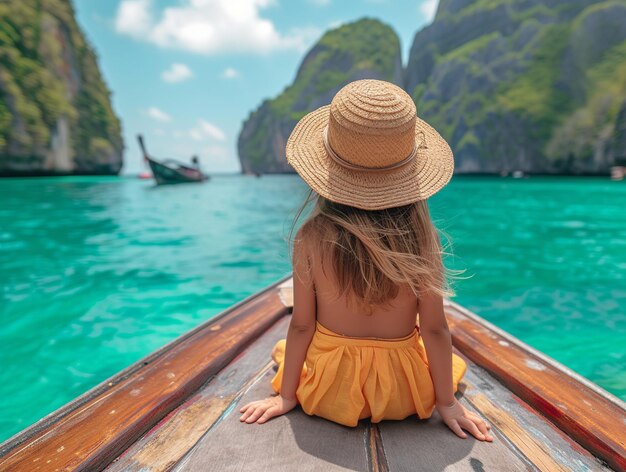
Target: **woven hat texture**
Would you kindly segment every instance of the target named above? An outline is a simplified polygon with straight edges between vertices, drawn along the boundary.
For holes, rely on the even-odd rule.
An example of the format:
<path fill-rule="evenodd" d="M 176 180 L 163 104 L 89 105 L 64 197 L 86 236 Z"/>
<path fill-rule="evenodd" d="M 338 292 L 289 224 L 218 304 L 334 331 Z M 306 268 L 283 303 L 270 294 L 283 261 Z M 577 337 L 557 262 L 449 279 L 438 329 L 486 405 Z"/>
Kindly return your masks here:
<path fill-rule="evenodd" d="M 428 198 L 445 186 L 452 177 L 454 166 L 453 154 L 448 144 L 433 127 L 417 116 L 415 104 L 406 92 L 394 84 L 378 80 L 359 80 L 350 83 L 337 92 L 330 105 L 321 107 L 303 117 L 291 133 L 286 146 L 287 161 L 315 192 L 332 201 L 368 210 L 397 207 Z"/>

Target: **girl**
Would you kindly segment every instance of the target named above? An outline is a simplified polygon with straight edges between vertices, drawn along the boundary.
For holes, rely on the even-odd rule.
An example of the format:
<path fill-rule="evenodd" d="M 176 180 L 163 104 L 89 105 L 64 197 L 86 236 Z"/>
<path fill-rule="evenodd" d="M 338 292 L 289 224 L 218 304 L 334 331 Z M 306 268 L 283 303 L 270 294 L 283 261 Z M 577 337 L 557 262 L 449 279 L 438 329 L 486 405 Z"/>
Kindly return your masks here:
<path fill-rule="evenodd" d="M 337 93 L 330 104 L 308 114 L 297 124 L 288 141 L 286 151 L 288 161 L 311 188 L 316 200 L 314 210 L 296 234 L 293 253 L 294 307 L 287 338 L 276 343 L 272 354 L 279 367 L 271 383 L 278 395 L 250 403 L 241 408 L 241 421 L 263 423 L 275 416 L 287 413 L 299 403 L 306 414 L 320 416 L 347 426 L 356 426 L 360 418 L 370 418 L 373 423 L 386 419 L 403 419 L 416 414 L 420 419 L 429 418 L 435 408 L 452 432 L 465 439 L 464 429 L 480 440 L 492 441 L 487 422 L 463 407 L 454 396 L 467 364 L 451 350 L 451 339 L 443 309 L 443 297 L 452 294 L 447 284 L 439 238 L 429 216 L 426 199 L 446 185 L 452 176 L 454 164 L 450 147 L 435 129 L 416 116 L 416 107 L 407 93 L 391 83 L 375 80 L 362 80 L 349 83 Z"/>

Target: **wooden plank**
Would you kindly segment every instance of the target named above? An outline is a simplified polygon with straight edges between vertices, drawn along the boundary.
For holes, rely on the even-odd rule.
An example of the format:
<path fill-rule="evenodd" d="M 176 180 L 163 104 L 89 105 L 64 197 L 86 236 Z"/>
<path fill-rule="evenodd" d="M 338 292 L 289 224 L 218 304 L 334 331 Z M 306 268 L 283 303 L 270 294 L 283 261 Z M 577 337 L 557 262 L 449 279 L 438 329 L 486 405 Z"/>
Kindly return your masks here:
<path fill-rule="evenodd" d="M 483 443 L 471 438 L 464 440 L 453 435 L 435 412 L 432 418 L 418 423 L 429 425 L 420 433 L 409 421 L 409 426 L 383 421 L 379 426 L 390 470 L 415 470 L 416 465 L 421 470 L 443 470 L 447 467 L 451 470 L 548 470 L 552 471 L 587 470 L 608 471 L 596 458 L 517 397 L 480 367 L 474 363 L 460 352 L 455 350 L 468 363 L 468 370 L 460 384 L 458 397 L 464 405 L 492 423 L 493 444 Z M 455 451 L 456 455 L 449 455 L 446 451 Z M 404 450 L 415 452 L 410 454 L 403 453 Z M 463 456 L 462 446 L 467 448 Z M 463 441 L 472 441 L 471 446 Z"/>
<path fill-rule="evenodd" d="M 366 421 L 361 421 L 356 428 L 346 427 L 321 418 L 307 415 L 298 407 L 286 415 L 275 418 L 264 424 L 247 424 L 239 421 L 239 409 L 242 404 L 271 395 L 270 380 L 274 372 L 270 369 L 236 404 L 196 445 L 180 462 L 173 470 L 190 472 L 203 471 L 209 472 L 214 471 L 295 471 L 302 472 L 365 471 L 369 470 L 367 446 L 369 441 Z"/>
<path fill-rule="evenodd" d="M 250 343 L 287 312 L 273 286 L 204 326 L 179 342 L 125 379 L 107 389 L 50 425 L 15 445 L 0 458 L 0 471 L 76 470 L 101 470 L 130 445 L 220 370 Z"/>
<path fill-rule="evenodd" d="M 539 470 L 548 470 L 558 472 L 566 472 L 570 470 L 557 462 L 550 453 L 549 449 L 546 444 L 541 444 L 532 434 L 523 429 L 515 418 L 493 404 L 482 393 L 477 393 L 474 397 L 471 403 L 476 409 L 505 435 Z"/>
<path fill-rule="evenodd" d="M 582 470 L 609 471 L 599 460 L 518 397 L 512 393 L 485 370 L 467 359 L 468 369 L 463 380 L 463 398 L 483 416 L 509 445 L 514 450 L 539 470 Z"/>
<path fill-rule="evenodd" d="M 443 422 L 435 410 L 430 418 L 421 420 L 414 416 L 401 421 L 384 421 L 378 424 L 381 434 L 381 438 L 390 472 L 412 472 L 418 470 L 422 472 L 439 472 L 445 470 L 470 472 L 496 470 L 500 472 L 514 472 L 535 470 L 532 465 L 510 448 L 497 429 L 493 425 L 491 431 L 494 438 L 493 443 L 481 442 L 470 435 L 465 439 L 457 437 Z M 457 396 L 460 402 L 471 411 L 476 411 L 462 396 Z"/>
<path fill-rule="evenodd" d="M 474 362 L 487 370 L 524 401 L 540 412 L 569 436 L 617 470 L 626 470 L 626 409 L 624 403 L 554 360 L 542 354 L 474 314 L 456 304 L 447 302 L 446 313 L 452 334 L 454 346 Z"/>
<path fill-rule="evenodd" d="M 367 425 L 369 441 L 369 445 L 368 449 L 369 455 L 368 459 L 370 466 L 370 472 L 389 472 L 389 466 L 383 444 L 380 430 L 377 424 L 372 424 L 370 421 Z"/>
<path fill-rule="evenodd" d="M 204 387 L 127 450 L 107 468 L 107 472 L 133 472 L 166 471 L 176 464 L 210 428 L 236 398 L 238 392 L 254 379 L 270 360 L 270 353 L 276 341 L 285 337 L 290 318 L 286 316 L 277 321 L 270 329 L 256 340 L 239 356 L 234 360 Z"/>

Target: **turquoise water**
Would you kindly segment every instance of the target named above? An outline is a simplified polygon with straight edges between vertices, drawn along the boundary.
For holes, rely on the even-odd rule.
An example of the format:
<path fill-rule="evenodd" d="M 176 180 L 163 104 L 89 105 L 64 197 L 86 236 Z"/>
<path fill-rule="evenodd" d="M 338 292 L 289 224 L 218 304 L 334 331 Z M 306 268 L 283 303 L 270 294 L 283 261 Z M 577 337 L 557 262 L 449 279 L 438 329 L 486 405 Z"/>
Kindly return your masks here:
<path fill-rule="evenodd" d="M 208 184 L 154 188 L 150 182 L 122 178 L 0 179 L 0 346 L 0 440 L 5 439 L 148 353 L 289 272 L 290 268 L 285 238 L 298 203 L 307 189 L 295 176 L 274 176 L 261 178 L 217 176 Z M 626 184 L 601 179 L 553 178 L 511 179 L 457 177 L 431 201 L 432 211 L 441 228 L 451 235 L 453 256 L 447 262 L 455 268 L 465 268 L 468 279 L 457 281 L 455 300 L 626 400 Z"/>

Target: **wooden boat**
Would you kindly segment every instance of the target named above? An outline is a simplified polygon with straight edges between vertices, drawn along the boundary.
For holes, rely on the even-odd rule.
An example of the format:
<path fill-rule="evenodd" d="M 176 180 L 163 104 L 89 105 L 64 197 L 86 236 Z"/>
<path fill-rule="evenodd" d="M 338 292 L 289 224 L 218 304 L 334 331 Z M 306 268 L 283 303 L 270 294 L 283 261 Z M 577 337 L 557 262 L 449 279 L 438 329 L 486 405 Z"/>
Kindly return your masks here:
<path fill-rule="evenodd" d="M 285 337 L 289 322 L 292 293 L 290 279 L 285 279 L 254 295 L 146 357 L 0 445 L 0 471 L 102 470 L 113 471 L 258 471 L 440 471 L 444 470 L 501 471 L 539 470 L 546 471 L 591 471 L 626 470 L 626 405 L 602 389 L 455 303 L 446 302 L 446 310 L 455 350 L 469 365 L 456 397 L 467 407 L 487 419 L 492 424 L 493 444 L 457 437 L 442 423 L 436 412 L 427 421 L 411 417 L 401 421 L 385 421 L 375 424 L 363 419 L 355 429 L 303 414 L 300 407 L 263 425 L 240 423 L 238 406 L 271 393 L 270 379 L 274 372 L 270 352 L 276 340 Z"/>
<path fill-rule="evenodd" d="M 202 182 L 206 181 L 210 178 L 197 167 L 193 167 L 173 159 L 167 159 L 162 161 L 158 161 L 148 155 L 142 135 L 138 135 L 137 137 L 145 160 L 149 165 L 157 185 L 197 182 Z"/>

